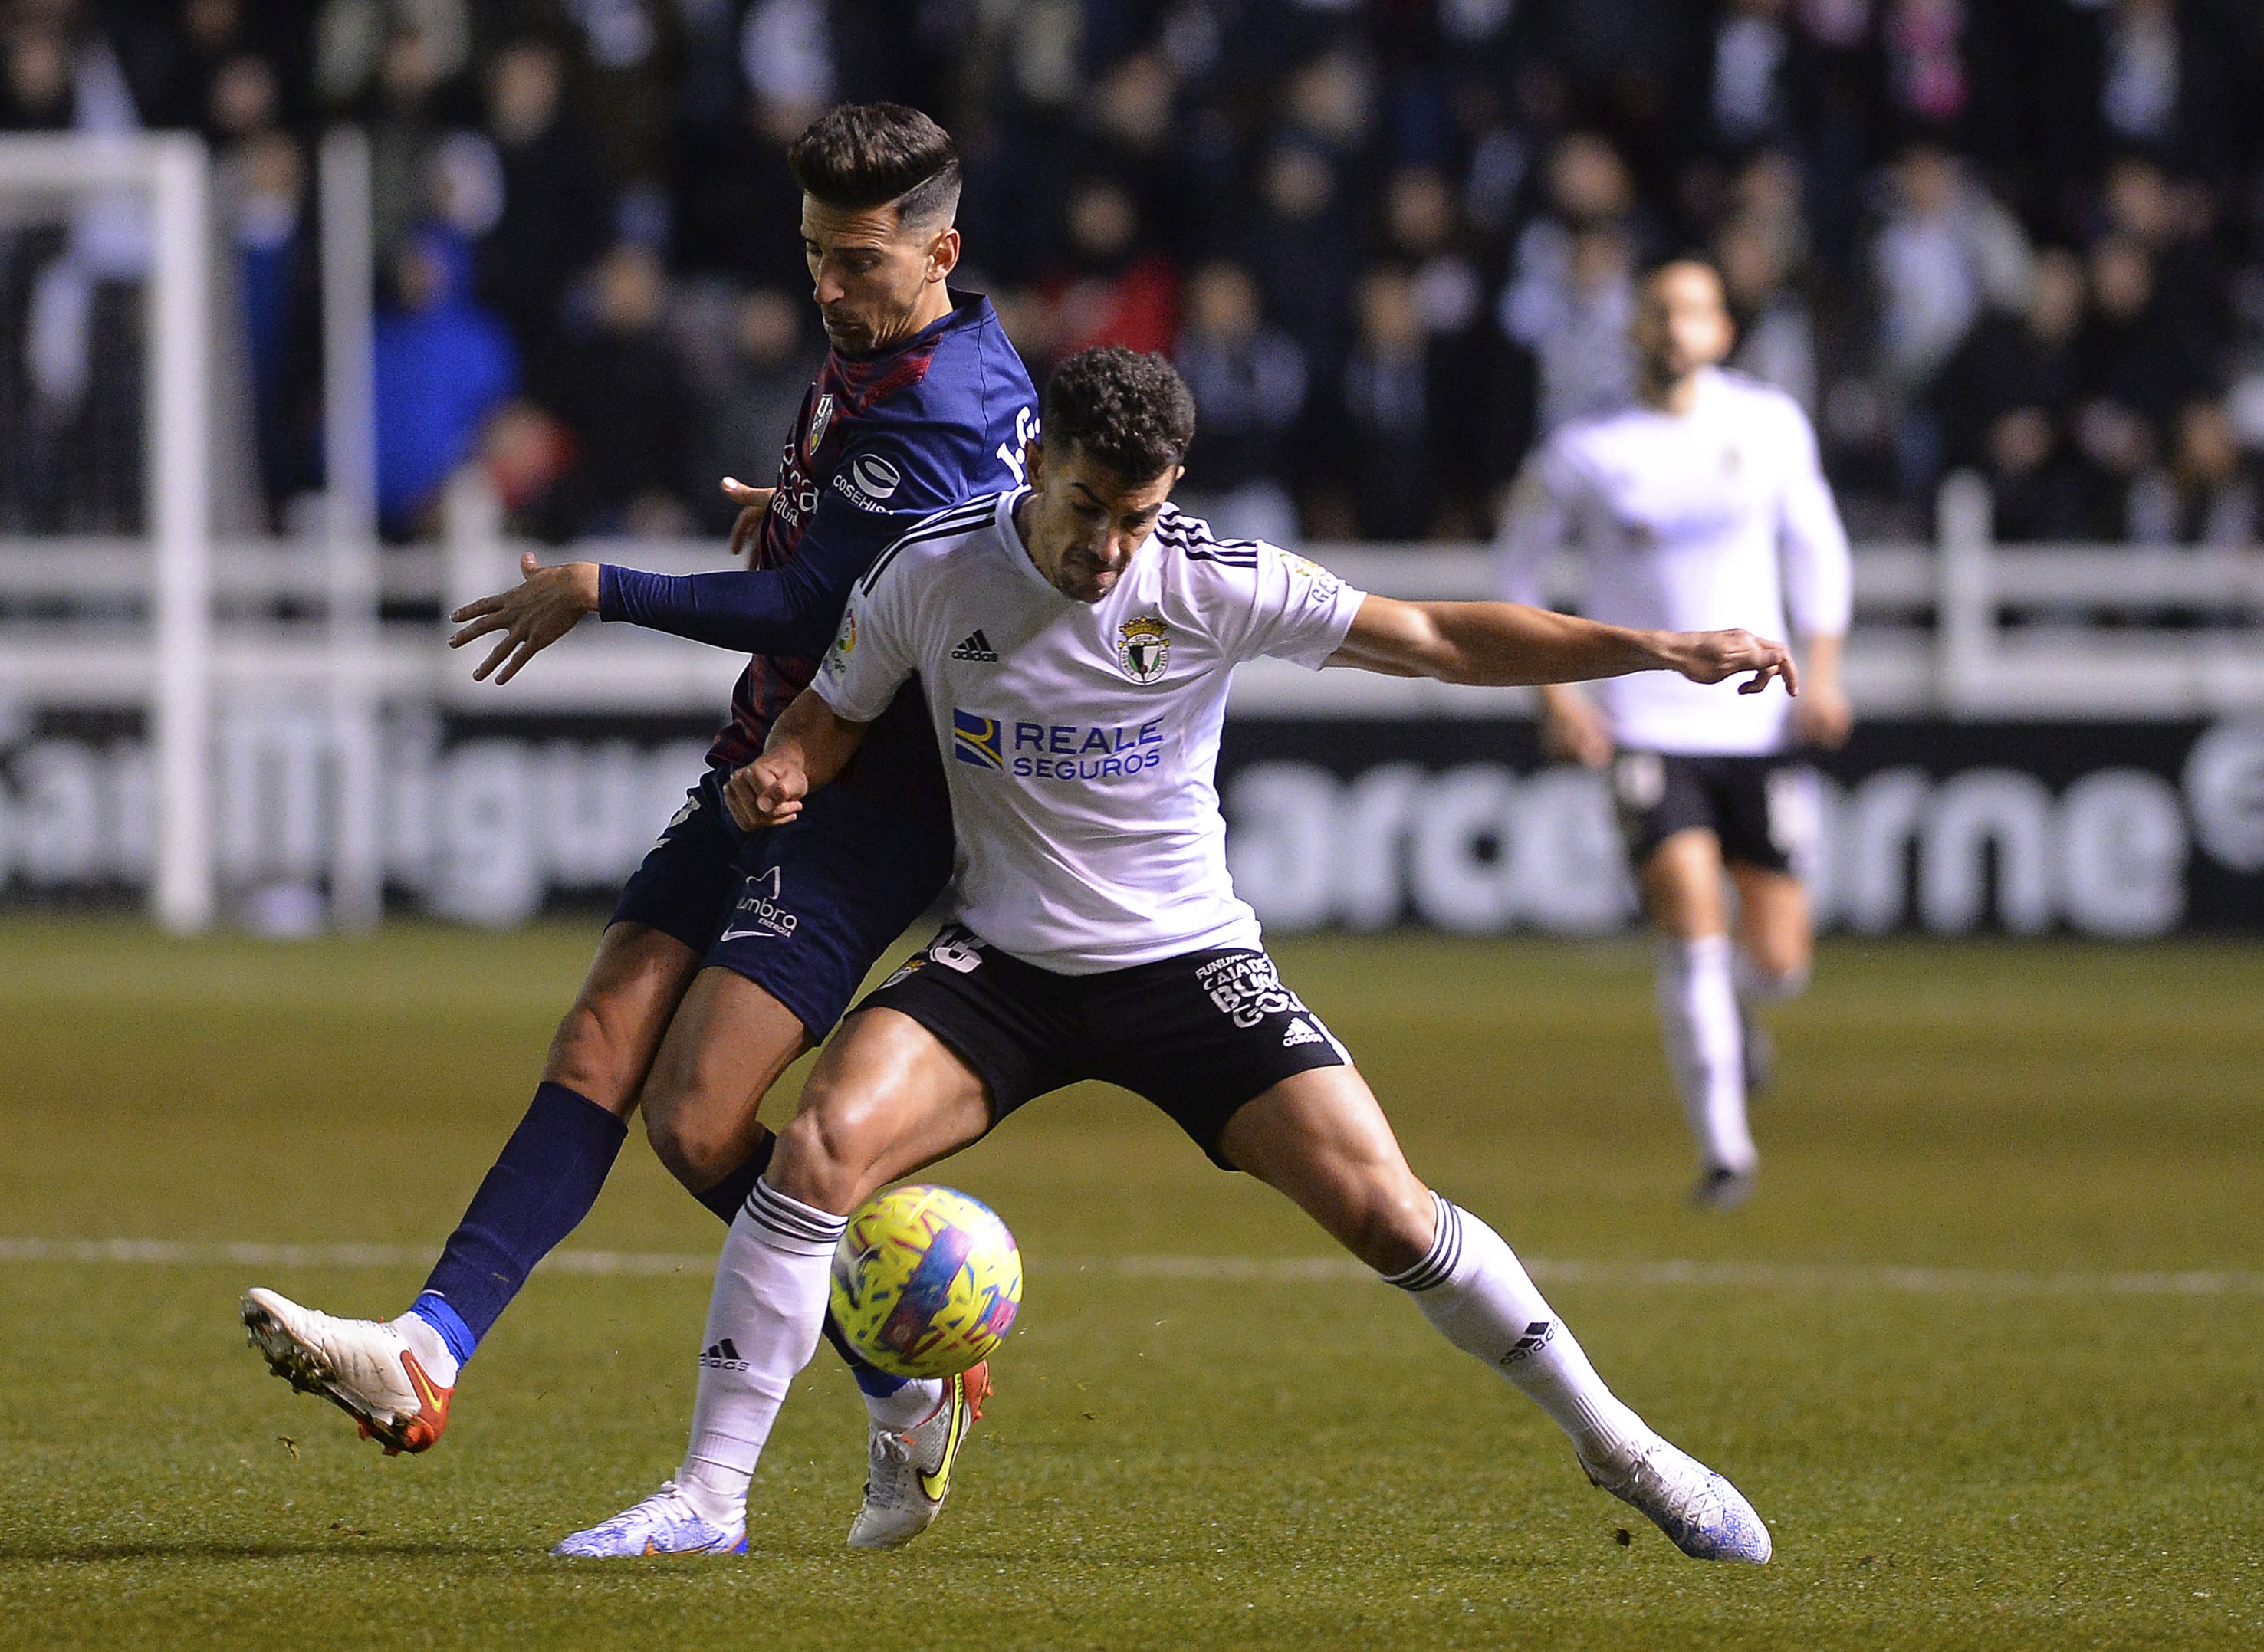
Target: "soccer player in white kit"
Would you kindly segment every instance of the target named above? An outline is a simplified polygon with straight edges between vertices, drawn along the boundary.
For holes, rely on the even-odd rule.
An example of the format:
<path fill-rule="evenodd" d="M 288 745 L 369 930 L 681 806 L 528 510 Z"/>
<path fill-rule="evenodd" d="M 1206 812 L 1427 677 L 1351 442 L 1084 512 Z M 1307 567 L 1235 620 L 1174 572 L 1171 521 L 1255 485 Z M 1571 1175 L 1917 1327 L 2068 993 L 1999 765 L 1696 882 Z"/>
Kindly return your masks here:
<path fill-rule="evenodd" d="M 570 1557 L 729 1552 L 744 1547 L 744 1502 L 756 1461 L 792 1378 L 813 1355 L 827 1302 L 829 1263 L 850 1214 L 879 1187 L 976 1140 L 1023 1102 L 1087 1077 L 1116 1083 L 1154 1102 L 1217 1162 L 1276 1186 L 1414 1302 L 1447 1338 L 1504 1374 L 1564 1428 L 1590 1479 L 1640 1509 L 1693 1557 L 1760 1563 L 1770 1554 L 1767 1529 L 1734 1486 L 1659 1437 L 1609 1390 L 1497 1233 L 1419 1181 L 1345 1048 L 1281 979 L 1228 875 L 1213 770 L 1232 668 L 1254 656 L 1492 685 L 1663 670 L 1755 692 L 1790 670 L 1788 650 L 1744 632 L 1637 632 L 1501 603 L 1406 604 L 1356 592 L 1319 567 L 1260 541 L 1223 541 L 1165 503 L 1194 425 L 1193 399 L 1165 359 L 1112 348 L 1073 356 L 1049 381 L 1027 487 L 940 515 L 886 551 L 856 587 L 828 660 L 726 795 L 743 826 L 786 821 L 849 762 L 867 725 L 917 674 L 945 757 L 958 842 L 955 921 L 859 1006 L 809 1076 L 802 1105 L 725 1242 L 702 1347 L 731 1346 L 734 1358 L 702 1360 L 690 1450 L 675 1480 L 624 1513 L 558 1546 Z"/>
<path fill-rule="evenodd" d="M 1801 661 L 1801 694 L 1711 695 L 1677 677 L 1656 673 L 1613 678 L 1590 697 L 1566 685 L 1542 686 L 1544 745 L 1593 768 L 1609 769 L 1616 806 L 1658 944 L 1657 1000 L 1670 1065 L 1702 1162 L 1694 1203 L 1725 1209 L 1749 1197 L 1759 1160 L 1745 1113 L 1748 1091 L 1767 1082 L 1767 1033 L 1751 1011 L 1754 1002 L 1794 996 L 1806 983 L 1813 950 L 1810 904 L 1795 868 L 1818 824 L 1812 774 L 1789 754 L 1798 744 L 1837 747 L 1851 728 L 1839 668 L 1849 611 L 1852 565 L 1807 418 L 1788 395 L 1718 368 L 1734 337 L 1719 274 L 1700 261 L 1664 264 L 1643 285 L 1633 329 L 1641 375 L 1636 402 L 1623 410 L 1565 424 L 1526 466 L 1504 521 L 1500 591 L 1511 601 L 1537 603 L 1545 565 L 1568 542 L 1584 554 L 1589 616 L 1628 627 L 1697 629 L 1735 626 L 1783 636 L 1788 612 Z M 1738 942 L 1731 943 L 1723 868 L 1738 894 Z"/>

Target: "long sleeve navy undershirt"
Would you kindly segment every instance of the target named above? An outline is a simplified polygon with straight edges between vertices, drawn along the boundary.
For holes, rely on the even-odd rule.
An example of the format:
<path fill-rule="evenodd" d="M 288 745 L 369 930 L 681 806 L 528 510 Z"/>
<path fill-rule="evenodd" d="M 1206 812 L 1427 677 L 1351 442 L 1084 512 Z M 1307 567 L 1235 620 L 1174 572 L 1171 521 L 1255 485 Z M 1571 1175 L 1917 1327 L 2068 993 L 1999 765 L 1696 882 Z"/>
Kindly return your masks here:
<path fill-rule="evenodd" d="M 609 564 L 600 565 L 599 616 L 604 620 L 629 622 L 738 652 L 815 658 L 830 645 L 854 569 L 847 569 L 838 583 L 824 577 L 824 559 L 814 558 L 776 569 L 735 569 L 674 576 Z"/>

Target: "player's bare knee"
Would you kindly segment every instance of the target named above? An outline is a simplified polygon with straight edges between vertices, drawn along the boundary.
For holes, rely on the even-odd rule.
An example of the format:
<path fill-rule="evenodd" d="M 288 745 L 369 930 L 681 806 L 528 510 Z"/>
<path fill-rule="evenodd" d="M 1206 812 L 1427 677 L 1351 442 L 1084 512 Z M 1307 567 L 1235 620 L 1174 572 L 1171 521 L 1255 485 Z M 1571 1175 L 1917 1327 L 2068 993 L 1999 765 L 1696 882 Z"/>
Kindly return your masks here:
<path fill-rule="evenodd" d="M 648 1139 L 657 1156 L 682 1184 L 696 1192 L 710 1186 L 736 1167 L 744 1154 L 738 1150 L 737 1136 L 728 1120 L 714 1116 L 714 1110 L 690 1105 L 648 1105 L 644 1111 Z"/>
<path fill-rule="evenodd" d="M 766 1177 L 776 1190 L 815 1206 L 845 1214 L 863 1201 L 879 1184 L 874 1170 L 882 1146 L 876 1131 L 874 1110 L 846 1090 L 825 1092 L 806 1099 L 804 1108 L 784 1130 Z"/>
<path fill-rule="evenodd" d="M 1812 947 L 1803 935 L 1748 937 L 1744 944 L 1740 984 L 1748 996 L 1778 1000 L 1796 996 L 1806 987 L 1812 967 Z"/>
<path fill-rule="evenodd" d="M 1411 1268 L 1426 1255 L 1434 1238 L 1435 1206 L 1429 1191 L 1403 1169 L 1392 1175 L 1379 1166 L 1374 1173 L 1355 1176 L 1339 1189 L 1324 1221 L 1342 1243 L 1367 1265 L 1387 1276 Z"/>

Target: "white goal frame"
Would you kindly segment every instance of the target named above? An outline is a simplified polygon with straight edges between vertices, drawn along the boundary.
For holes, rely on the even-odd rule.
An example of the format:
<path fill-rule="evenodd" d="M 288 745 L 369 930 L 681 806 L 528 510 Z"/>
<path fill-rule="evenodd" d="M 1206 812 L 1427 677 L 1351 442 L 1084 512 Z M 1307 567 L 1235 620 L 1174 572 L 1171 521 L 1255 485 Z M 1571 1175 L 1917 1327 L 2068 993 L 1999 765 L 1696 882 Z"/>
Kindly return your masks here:
<path fill-rule="evenodd" d="M 143 135 L 32 134 L 0 138 L 0 193 L 79 196 L 103 191 L 134 190 L 149 202 L 153 247 L 144 308 L 149 366 L 145 397 L 145 524 L 150 550 L 152 662 L 147 713 L 154 761 L 155 855 L 150 905 L 157 922 L 178 933 L 209 929 L 216 916 L 210 792 L 212 708 L 212 528 L 210 466 L 212 433 L 210 308 L 211 168 L 205 145 L 192 134 Z"/>

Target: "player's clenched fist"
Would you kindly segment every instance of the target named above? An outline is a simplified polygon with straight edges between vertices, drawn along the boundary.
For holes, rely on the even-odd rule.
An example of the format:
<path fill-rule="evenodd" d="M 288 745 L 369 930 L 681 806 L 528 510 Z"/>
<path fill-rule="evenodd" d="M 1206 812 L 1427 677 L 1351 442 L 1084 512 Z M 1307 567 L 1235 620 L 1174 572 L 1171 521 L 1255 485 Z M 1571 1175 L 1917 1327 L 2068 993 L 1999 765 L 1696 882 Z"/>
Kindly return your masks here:
<path fill-rule="evenodd" d="M 746 831 L 783 823 L 799 815 L 809 788 L 807 774 L 800 764 L 781 755 L 767 753 L 732 774 L 725 787 L 725 802 L 736 822 Z"/>
<path fill-rule="evenodd" d="M 1671 654 L 1674 669 L 1689 680 L 1712 685 L 1748 671 L 1753 675 L 1738 686 L 1739 694 L 1762 692 L 1773 679 L 1782 679 L 1789 693 L 1798 694 L 1797 674 L 1790 651 L 1784 644 L 1758 637 L 1742 628 L 1685 634 L 1676 636 Z"/>

